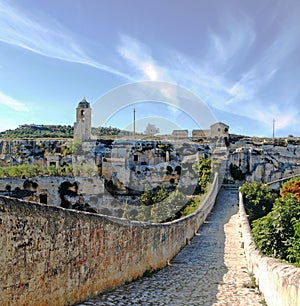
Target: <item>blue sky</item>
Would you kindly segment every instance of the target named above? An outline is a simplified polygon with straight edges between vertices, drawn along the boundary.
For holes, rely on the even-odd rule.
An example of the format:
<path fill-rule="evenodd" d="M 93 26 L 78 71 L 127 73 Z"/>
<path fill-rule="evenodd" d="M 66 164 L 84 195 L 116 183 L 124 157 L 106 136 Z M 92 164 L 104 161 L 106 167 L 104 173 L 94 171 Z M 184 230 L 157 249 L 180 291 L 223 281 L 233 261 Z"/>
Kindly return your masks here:
<path fill-rule="evenodd" d="M 93 104 L 109 91 L 129 83 L 143 81 L 162 81 L 177 85 L 190 91 L 204 101 L 217 120 L 228 124 L 232 133 L 270 137 L 272 133 L 272 122 L 275 118 L 275 136 L 300 135 L 300 23 L 300 2 L 296 0 L 209 1 L 199 0 L 146 1 L 132 0 L 51 0 L 32 0 L 6 1 L 0 0 L 0 131 L 26 123 L 49 124 L 73 124 L 75 120 L 75 109 L 79 101 L 84 97 Z M 136 104 L 137 119 L 152 123 L 152 118 L 163 118 L 181 128 L 198 128 L 192 116 L 198 109 L 186 113 L 162 103 Z M 132 104 L 116 113 L 112 105 L 104 103 L 100 106 L 115 114 L 105 123 L 123 128 L 128 125 L 128 118 L 132 119 Z"/>

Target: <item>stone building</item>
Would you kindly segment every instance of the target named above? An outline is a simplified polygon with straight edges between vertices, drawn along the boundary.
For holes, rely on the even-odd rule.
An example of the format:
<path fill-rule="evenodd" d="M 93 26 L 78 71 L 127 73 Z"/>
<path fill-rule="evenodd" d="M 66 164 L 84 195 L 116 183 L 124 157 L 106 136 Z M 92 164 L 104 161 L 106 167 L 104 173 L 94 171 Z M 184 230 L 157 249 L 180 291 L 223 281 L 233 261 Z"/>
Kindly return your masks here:
<path fill-rule="evenodd" d="M 210 137 L 213 138 L 225 139 L 226 137 L 228 140 L 229 134 L 228 135 L 229 127 L 229 126 L 221 122 L 218 122 L 210 126 Z"/>
<path fill-rule="evenodd" d="M 195 138 L 207 138 L 210 134 L 210 130 L 206 130 L 198 129 L 200 130 L 196 129 L 198 130 L 193 130 L 192 133 L 192 137 Z"/>
<path fill-rule="evenodd" d="M 221 122 L 217 122 L 217 123 L 212 124 L 208 130 L 193 130 L 192 132 L 192 136 L 193 138 L 212 139 L 217 139 L 225 142 L 226 143 L 229 139 L 229 126 L 226 124 Z"/>
<path fill-rule="evenodd" d="M 173 137 L 182 138 L 188 138 L 188 130 L 173 130 L 172 135 Z"/>
<path fill-rule="evenodd" d="M 91 138 L 91 112 L 90 103 L 83 99 L 83 100 L 79 102 L 78 106 L 76 109 L 76 121 L 74 125 L 74 139 L 77 139 L 83 141 L 90 140 Z"/>

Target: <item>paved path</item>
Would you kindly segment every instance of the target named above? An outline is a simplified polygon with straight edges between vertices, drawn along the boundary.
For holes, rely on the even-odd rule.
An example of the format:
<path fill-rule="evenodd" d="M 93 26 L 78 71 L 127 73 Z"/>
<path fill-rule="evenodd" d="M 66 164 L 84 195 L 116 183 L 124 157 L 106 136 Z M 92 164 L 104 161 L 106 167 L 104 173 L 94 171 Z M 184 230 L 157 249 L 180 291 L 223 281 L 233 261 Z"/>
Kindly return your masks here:
<path fill-rule="evenodd" d="M 126 285 L 120 287 L 111 292 L 98 296 L 79 305 L 168 305 L 219 305 L 238 306 L 261 305 L 261 297 L 256 289 L 251 289 L 244 284 L 250 284 L 251 280 L 246 267 L 246 261 L 243 249 L 241 247 L 241 239 L 238 218 L 238 190 L 231 190 L 221 189 L 214 209 L 203 226 L 199 229 L 199 235 L 194 237 L 190 245 L 186 246 L 171 262 L 172 266 L 164 268 L 150 277 L 145 277 Z"/>

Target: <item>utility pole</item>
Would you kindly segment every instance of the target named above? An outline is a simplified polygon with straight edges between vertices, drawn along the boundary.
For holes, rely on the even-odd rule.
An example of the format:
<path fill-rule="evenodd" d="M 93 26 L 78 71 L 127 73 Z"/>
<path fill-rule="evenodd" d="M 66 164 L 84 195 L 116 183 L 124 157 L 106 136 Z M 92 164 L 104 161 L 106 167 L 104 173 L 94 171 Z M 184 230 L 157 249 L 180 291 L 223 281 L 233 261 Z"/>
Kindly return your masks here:
<path fill-rule="evenodd" d="M 134 107 L 133 114 L 133 132 L 135 137 L 136 132 L 135 119 L 136 121 L 135 116 L 135 109 Z"/>
<path fill-rule="evenodd" d="M 275 133 L 274 134 L 275 130 L 275 119 L 273 119 L 273 131 L 272 135 L 273 139 L 273 143 L 275 143 L 275 135 L 274 137 Z"/>

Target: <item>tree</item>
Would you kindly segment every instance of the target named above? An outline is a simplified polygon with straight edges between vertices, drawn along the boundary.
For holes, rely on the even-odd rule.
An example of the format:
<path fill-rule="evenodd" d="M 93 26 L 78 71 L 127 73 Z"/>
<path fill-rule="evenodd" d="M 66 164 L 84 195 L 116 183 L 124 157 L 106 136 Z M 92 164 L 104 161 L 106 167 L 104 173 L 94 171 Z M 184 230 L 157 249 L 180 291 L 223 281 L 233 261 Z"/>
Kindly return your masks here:
<path fill-rule="evenodd" d="M 47 170 L 49 175 L 51 176 L 55 176 L 59 174 L 58 171 L 58 170 L 55 166 L 51 165 L 49 166 L 48 166 Z"/>
<path fill-rule="evenodd" d="M 62 155 L 65 156 L 73 154 L 73 151 L 74 147 L 73 142 L 71 145 L 63 150 Z"/>
<path fill-rule="evenodd" d="M 268 214 L 271 210 L 273 206 L 276 196 L 276 194 L 272 192 L 270 187 L 264 183 L 258 182 L 245 182 L 240 189 L 240 191 L 243 195 L 244 205 L 250 224 L 256 219 L 260 218 Z"/>
<path fill-rule="evenodd" d="M 300 200 L 300 177 L 298 177 L 290 180 L 284 183 L 283 183 L 282 187 L 280 191 L 280 195 L 284 198 L 287 194 L 294 194 L 297 198 L 299 202 Z"/>
<path fill-rule="evenodd" d="M 193 196 L 193 197 L 189 199 L 187 203 L 181 212 L 181 218 L 189 215 L 196 211 L 199 207 L 201 203 L 201 199 L 200 196 Z"/>
<path fill-rule="evenodd" d="M 182 208 L 186 205 L 187 201 L 187 197 L 177 189 L 175 191 L 171 192 L 169 196 L 162 203 L 163 213 L 163 217 L 164 217 L 162 221 L 166 222 L 167 221 L 171 221 L 180 217 L 180 212 Z"/>
<path fill-rule="evenodd" d="M 283 198 L 276 199 L 274 206 L 271 212 L 265 216 L 259 219 L 253 221 L 253 227 L 252 232 L 253 238 L 258 248 L 266 255 L 285 260 L 291 260 L 291 262 L 300 264 L 300 256 L 294 253 L 299 249 L 299 230 L 298 226 L 300 219 L 300 204 L 295 195 L 288 194 Z"/>
<path fill-rule="evenodd" d="M 158 203 L 162 201 L 168 197 L 169 196 L 169 192 L 166 189 L 164 185 L 162 185 L 158 192 L 154 195 L 152 199 L 154 203 Z"/>
<path fill-rule="evenodd" d="M 287 254 L 288 252 L 287 257 L 289 261 L 298 265 L 299 267 L 300 263 L 300 224 L 299 219 L 298 219 L 294 217 L 291 220 L 291 222 L 293 226 L 295 232 L 293 237 L 291 237 L 291 245 L 292 246 L 288 247 Z"/>
<path fill-rule="evenodd" d="M 73 168 L 72 164 L 67 164 L 69 165 L 65 165 L 64 168 L 64 173 L 67 177 L 68 175 L 71 176 L 73 175 Z"/>
<path fill-rule="evenodd" d="M 4 170 L 6 171 L 6 176 L 11 177 L 20 177 L 22 176 L 22 172 L 20 167 L 18 166 L 10 166 L 12 167 L 8 167 Z"/>
<path fill-rule="evenodd" d="M 1 178 L 5 177 L 5 172 L 4 168 L 0 167 L 0 176 Z"/>
<path fill-rule="evenodd" d="M 150 189 L 150 187 L 148 183 L 145 187 L 143 194 L 139 197 L 139 201 L 141 204 L 142 205 L 148 206 L 153 204 L 152 193 Z"/>
<path fill-rule="evenodd" d="M 195 163 L 193 164 L 192 169 L 194 170 L 198 177 L 199 193 L 205 194 L 204 193 L 206 192 L 208 184 L 210 180 L 211 174 L 211 159 L 200 159 Z"/>
<path fill-rule="evenodd" d="M 180 212 L 181 210 L 185 205 L 187 201 L 186 195 L 182 194 L 178 189 L 173 192 L 169 193 L 168 196 L 161 201 L 157 203 L 154 204 L 151 209 L 151 220 L 154 222 L 168 222 L 180 217 Z"/>

